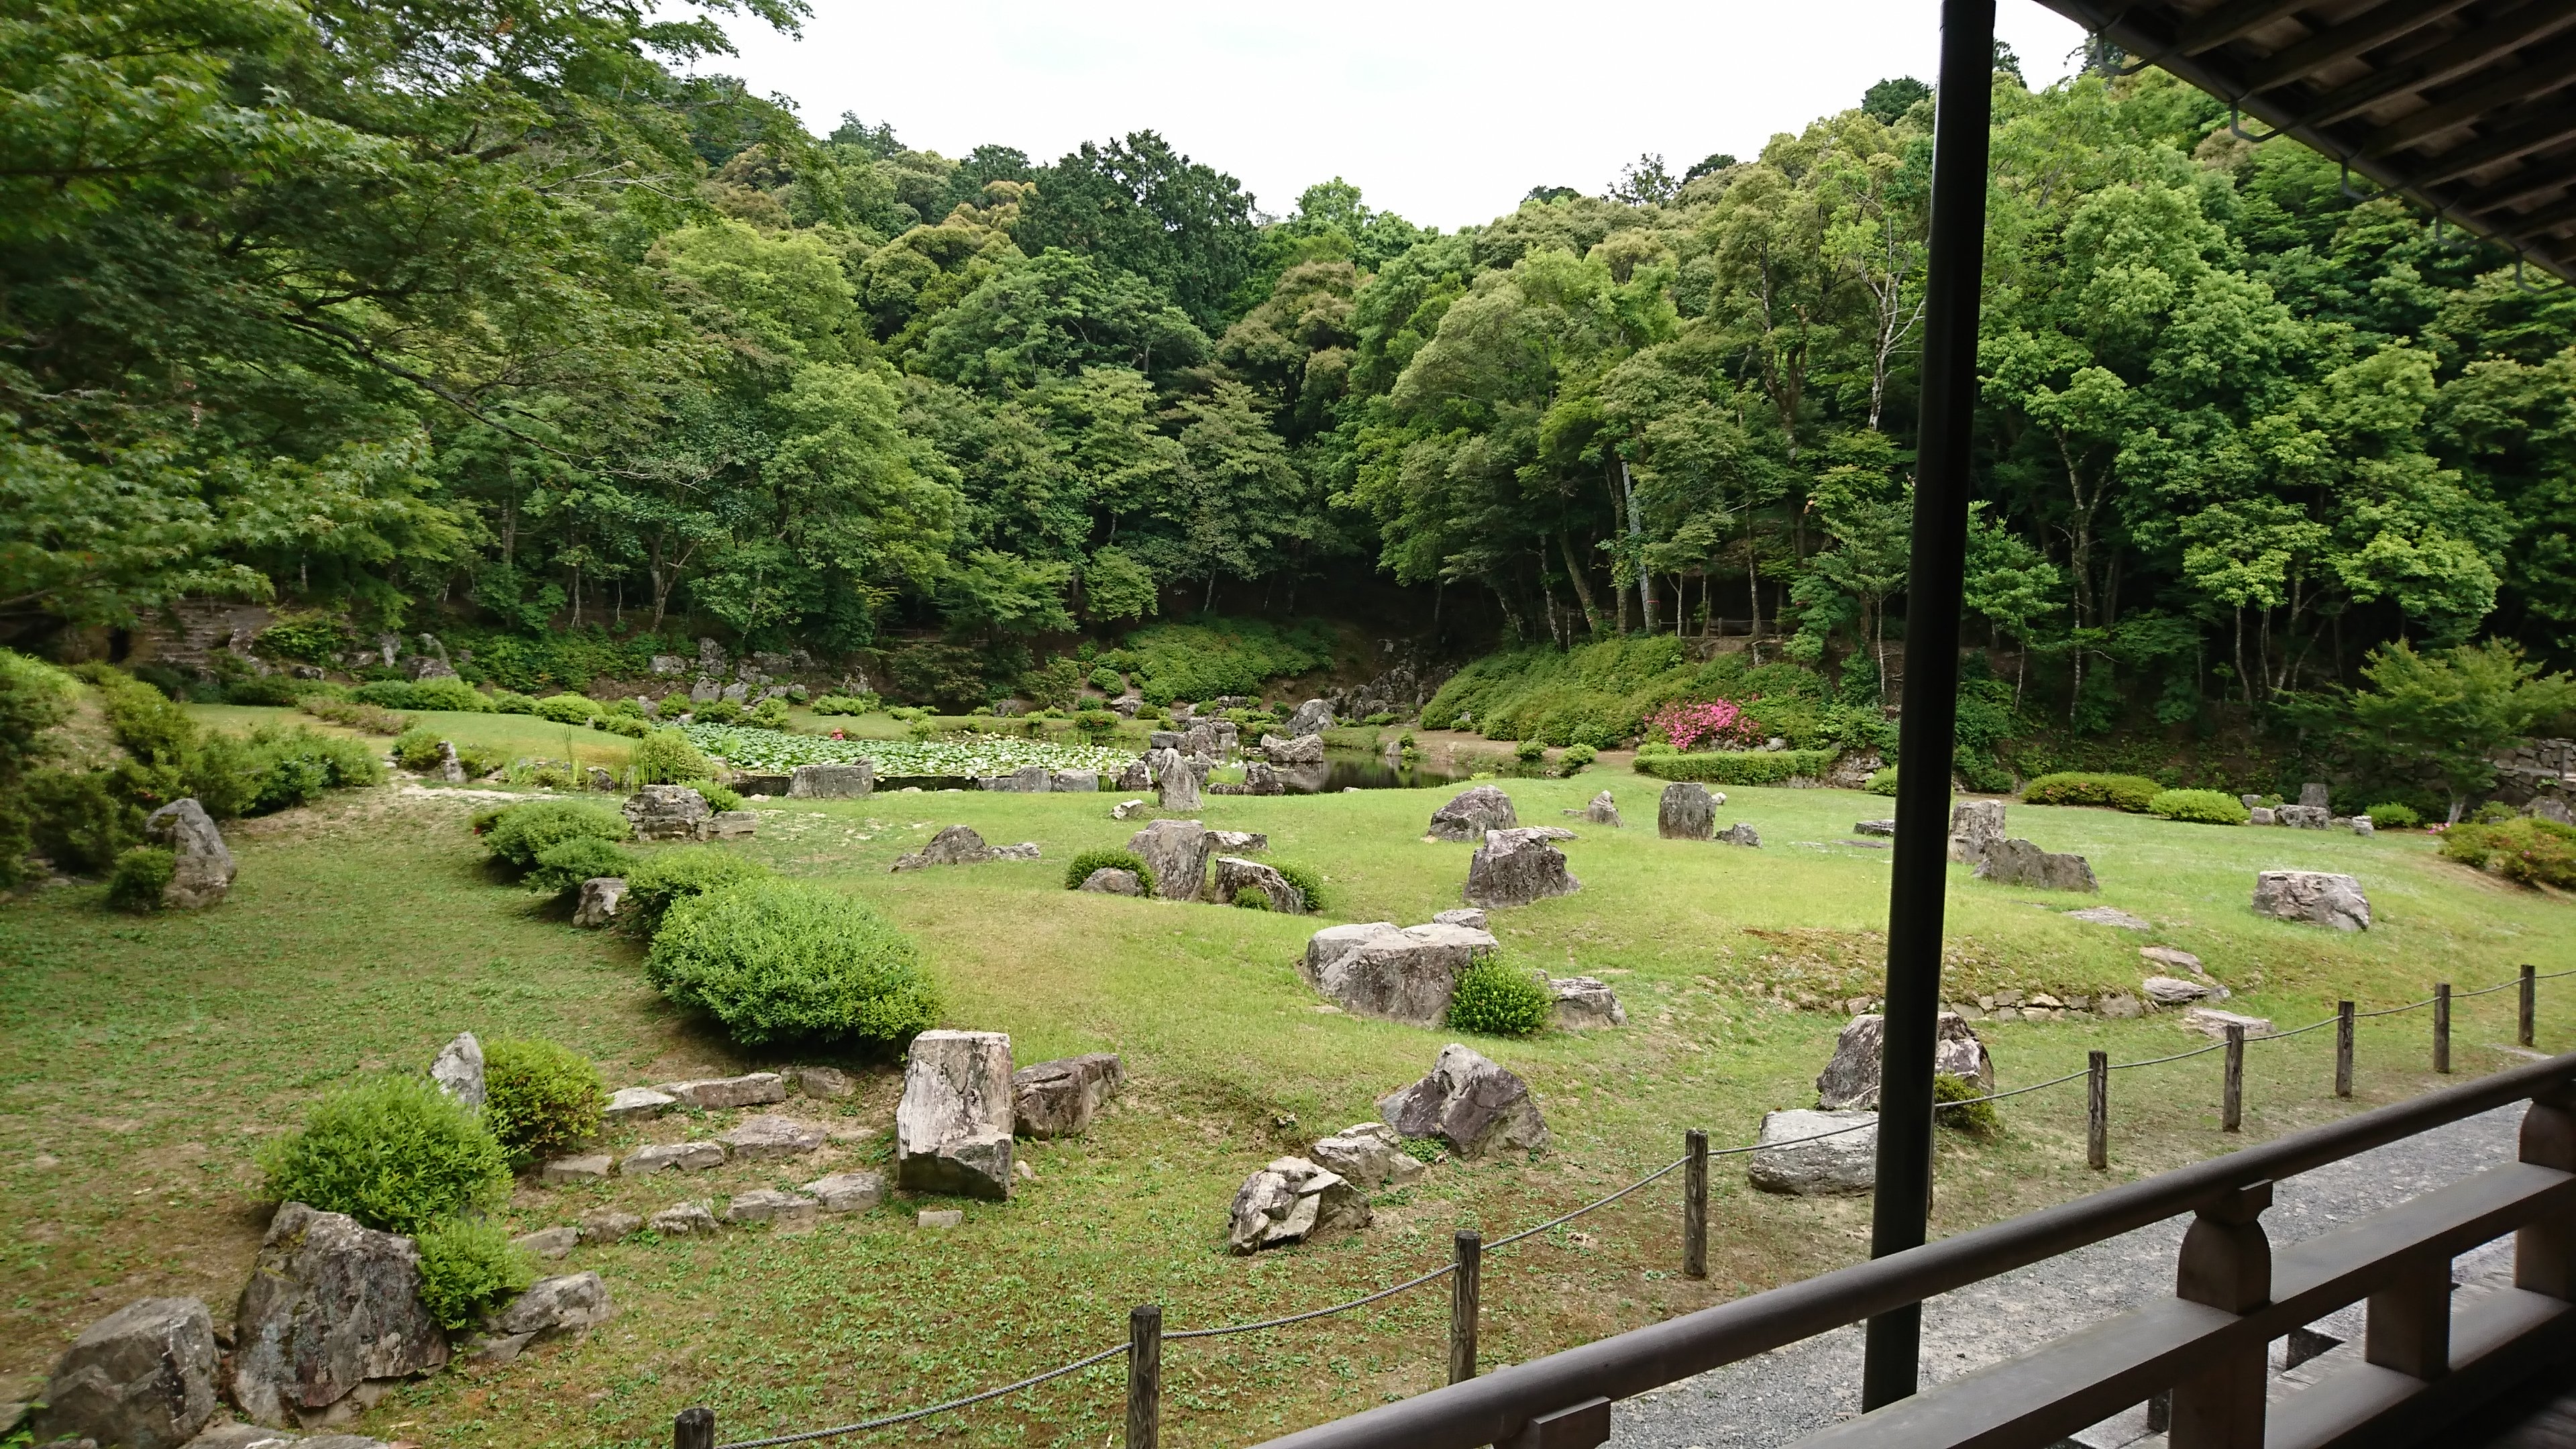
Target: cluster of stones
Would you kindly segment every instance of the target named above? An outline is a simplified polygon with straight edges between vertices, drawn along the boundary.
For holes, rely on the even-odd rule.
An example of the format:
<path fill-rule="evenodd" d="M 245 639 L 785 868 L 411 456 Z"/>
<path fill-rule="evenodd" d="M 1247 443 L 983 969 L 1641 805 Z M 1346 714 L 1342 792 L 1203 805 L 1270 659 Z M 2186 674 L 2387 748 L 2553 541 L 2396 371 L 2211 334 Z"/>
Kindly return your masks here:
<path fill-rule="evenodd" d="M 784 682 L 777 677 L 791 670 L 812 670 L 816 662 L 801 649 L 790 654 L 756 652 L 732 663 L 717 640 L 702 637 L 698 640 L 695 660 L 679 655 L 655 655 L 649 667 L 656 676 L 696 675 L 688 694 L 692 702 L 702 704 L 722 699 L 746 705 L 773 697 L 802 700 L 806 692 L 804 686 Z M 646 700 L 648 713 L 657 710 L 653 701 Z"/>
<path fill-rule="evenodd" d="M 698 841 L 753 838 L 757 824 L 757 813 L 746 810 L 717 812 L 697 789 L 679 785 L 644 785 L 624 802 L 621 810 L 638 841 Z"/>
<path fill-rule="evenodd" d="M 1022 793 L 1098 793 L 1101 784 L 1098 772 L 1089 770 L 1051 771 L 1043 766 L 1028 764 L 1006 775 L 976 777 L 976 785 L 980 790 Z"/>
<path fill-rule="evenodd" d="M 1057 1139 L 1082 1134 L 1123 1083 L 1122 1063 L 1114 1054 L 1093 1054 L 1044 1062 L 1014 1072 L 1007 1033 L 935 1029 L 916 1037 L 908 1052 L 903 1094 L 896 1112 L 895 1153 L 896 1185 L 907 1191 L 1008 1200 L 1014 1179 L 1013 1135 Z"/>
<path fill-rule="evenodd" d="M 815 1152 L 825 1146 L 825 1133 L 813 1123 L 780 1113 L 750 1116 L 711 1140 L 643 1145 L 620 1158 L 602 1151 L 549 1160 L 538 1169 L 540 1184 L 559 1185 L 710 1169 L 729 1162 L 783 1161 Z M 791 1082 L 809 1098 L 846 1098 L 855 1088 L 846 1074 L 829 1067 L 800 1067 L 788 1074 L 765 1072 L 620 1089 L 613 1093 L 603 1117 L 613 1123 L 650 1121 L 676 1108 L 723 1111 L 785 1102 Z M 720 1221 L 794 1223 L 821 1213 L 862 1211 L 882 1202 L 886 1188 L 880 1173 L 848 1171 L 819 1177 L 794 1194 L 764 1189 L 735 1194 Z M 720 1220 L 709 1202 L 685 1201 L 646 1216 L 602 1209 L 584 1217 L 577 1226 L 552 1228 L 520 1238 L 519 1243 L 541 1257 L 561 1257 L 577 1243 L 615 1240 L 647 1228 L 667 1236 L 714 1230 Z"/>
<path fill-rule="evenodd" d="M 1034 841 L 1008 846 L 989 846 L 973 827 L 960 824 L 942 828 L 920 851 L 901 854 L 889 869 L 894 873 L 904 873 L 938 865 L 961 865 L 986 863 L 1003 860 L 1034 860 L 1040 858 L 1040 846 Z"/>
<path fill-rule="evenodd" d="M 2095 893 L 2099 887 L 2088 861 L 2081 855 L 2047 852 L 2028 840 L 2008 837 L 2006 830 L 2006 804 L 2000 800 L 1964 801 L 1953 808 L 1950 825 L 1949 858 L 1971 866 L 1976 877 L 2005 885 Z"/>
<path fill-rule="evenodd" d="M 2498 795 L 2509 803 L 2525 804 L 2527 813 L 2565 823 L 2570 823 L 2569 801 L 2576 798 L 2576 739 L 2529 739 L 2491 759 L 2498 772 Z"/>
<path fill-rule="evenodd" d="M 2310 782 L 2303 785 L 2299 804 L 2268 807 L 2261 803 L 2264 797 L 2250 794 L 2238 797 L 2249 810 L 2249 824 L 2316 830 L 2347 829 L 2361 836 L 2375 835 L 2375 821 L 2367 814 L 2347 817 L 2332 814 L 2328 803 L 2329 787 L 2324 783 Z"/>
<path fill-rule="evenodd" d="M 1298 964 L 1302 978 L 1336 1007 L 1356 1015 L 1431 1028 L 1445 1021 L 1460 974 L 1500 948 L 1483 909 L 1441 911 L 1428 923 L 1404 928 L 1387 921 L 1328 927 L 1314 934 Z M 1544 977 L 1543 982 L 1554 1001 L 1554 1024 L 1561 1029 L 1579 1030 L 1626 1025 L 1627 1016 L 1609 984 L 1590 976 Z"/>
<path fill-rule="evenodd" d="M 1462 1044 L 1445 1045 L 1427 1076 L 1377 1100 L 1380 1121 L 1356 1124 L 1314 1143 L 1306 1156 L 1277 1158 L 1247 1177 L 1229 1207 L 1228 1251 L 1242 1256 L 1372 1224 L 1369 1192 L 1418 1181 L 1429 1168 L 1404 1145 L 1408 1142 L 1437 1143 L 1448 1153 L 1470 1162 L 1506 1150 L 1532 1151 L 1546 1147 L 1550 1136 L 1538 1104 L 1522 1079 Z"/>
<path fill-rule="evenodd" d="M 1751 1186 L 1764 1191 L 1796 1195 L 1836 1195 L 1868 1192 L 1874 1187 L 1877 1120 L 1886 1025 L 1883 1015 L 1856 1015 L 1839 1034 L 1833 1056 L 1817 1080 L 1816 1107 L 1766 1112 L 1747 1169 Z M 1994 1070 L 1990 1053 L 1961 1014 L 1943 1011 L 1937 1018 L 1934 1072 L 1976 1083 L 1981 1093 L 1994 1090 Z"/>
<path fill-rule="evenodd" d="M 1261 897 L 1271 911 L 1304 915 L 1311 910 L 1304 893 L 1275 868 L 1247 857 L 1267 849 L 1267 836 L 1252 832 L 1210 831 L 1198 820 L 1156 820 L 1130 837 L 1126 848 L 1146 863 L 1154 898 L 1186 902 L 1234 903 L 1249 894 Z M 1125 869 L 1107 868 L 1095 871 L 1078 886 L 1080 890 L 1140 897 L 1148 893 L 1147 884 Z M 1213 885 L 1209 879 L 1211 863 L 1215 869 Z"/>
<path fill-rule="evenodd" d="M 1758 848 L 1761 844 L 1759 833 L 1750 823 L 1737 821 L 1722 832 L 1715 827 L 1715 810 L 1726 801 L 1726 796 L 1693 782 L 1678 782 L 1666 785 L 1658 801 L 1658 833 L 1661 838 L 1710 841 Z"/>
<path fill-rule="evenodd" d="M 1554 842 L 1577 838 L 1574 832 L 1555 826 L 1520 827 L 1513 802 L 1507 794 L 1493 785 L 1476 785 L 1462 791 L 1434 811 L 1426 833 L 1427 840 L 1477 844 L 1462 895 L 1470 906 L 1488 909 L 1510 908 L 1576 892 L 1582 887 Z M 1605 791 L 1593 804 L 1608 808 L 1612 825 L 1616 823 L 1616 805 Z"/>

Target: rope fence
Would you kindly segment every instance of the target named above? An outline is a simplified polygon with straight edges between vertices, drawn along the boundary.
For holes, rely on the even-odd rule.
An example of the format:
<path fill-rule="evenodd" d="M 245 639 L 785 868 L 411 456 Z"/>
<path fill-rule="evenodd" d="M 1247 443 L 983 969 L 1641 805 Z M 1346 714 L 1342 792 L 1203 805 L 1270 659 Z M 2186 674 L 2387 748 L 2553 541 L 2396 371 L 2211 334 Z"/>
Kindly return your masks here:
<path fill-rule="evenodd" d="M 1705 1131 L 1687 1132 L 1685 1155 L 1588 1204 L 1487 1244 L 1475 1230 L 1457 1231 L 1451 1261 L 1402 1282 L 1329 1306 L 1251 1322 L 1196 1329 L 1163 1329 L 1158 1305 L 1131 1309 L 1128 1341 L 1005 1385 L 929 1406 L 843 1425 L 718 1445 L 714 1412 L 702 1406 L 685 1409 L 673 1419 L 673 1449 L 770 1449 L 890 1428 L 1006 1397 L 1117 1358 L 1129 1359 L 1125 1449 L 1157 1449 L 1163 1343 L 1218 1338 L 1280 1328 L 1347 1313 L 1445 1279 L 1453 1280 L 1448 1372 L 1452 1383 L 1474 1375 L 1483 1257 L 1610 1206 L 1678 1171 L 1685 1171 L 1683 1267 L 1685 1277 L 1705 1278 L 1707 1165 L 1712 1159 L 1779 1151 L 1877 1128 L 1875 1114 L 1867 1120 L 1796 1138 L 1710 1149 Z M 2222 1088 L 2221 1131 L 2241 1131 L 2244 1051 L 2247 1043 L 2284 1040 L 2336 1026 L 2335 1096 L 2351 1097 L 2355 1022 L 2434 1007 L 2433 1070 L 2450 1072 L 2451 1008 L 2454 1002 L 2519 988 L 2517 1046 L 2534 1045 L 2537 982 L 2576 975 L 2576 970 L 2541 973 L 2526 964 L 2515 979 L 2465 992 L 2438 983 L 2433 997 L 2363 1013 L 2349 1001 L 2339 1002 L 2336 1015 L 2293 1029 L 2249 1038 L 2242 1023 L 2226 1023 L 2223 1039 L 2190 1051 L 2113 1064 L 2102 1051 L 2091 1052 L 2086 1069 L 2017 1088 L 1935 1103 L 1935 1113 L 2011 1099 L 2085 1079 L 2088 1084 L 2087 1156 L 2090 1169 L 2108 1168 L 2108 1074 L 2182 1061 L 2215 1052 L 2227 1053 Z"/>

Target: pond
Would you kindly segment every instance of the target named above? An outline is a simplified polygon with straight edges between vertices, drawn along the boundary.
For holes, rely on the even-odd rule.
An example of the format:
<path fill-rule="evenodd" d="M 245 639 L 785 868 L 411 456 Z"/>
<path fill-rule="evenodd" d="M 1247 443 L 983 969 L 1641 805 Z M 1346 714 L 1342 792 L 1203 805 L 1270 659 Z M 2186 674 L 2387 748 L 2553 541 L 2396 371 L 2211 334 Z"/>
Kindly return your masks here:
<path fill-rule="evenodd" d="M 1347 789 L 1404 789 L 1433 788 L 1464 782 L 1481 769 L 1501 777 L 1534 776 L 1543 772 L 1537 767 L 1523 767 L 1515 761 L 1424 759 L 1408 764 L 1388 764 L 1382 756 L 1353 752 L 1330 752 L 1321 766 L 1281 767 L 1277 773 L 1290 794 L 1338 793 Z M 973 778 L 937 776 L 885 777 L 876 783 L 880 791 L 898 791 L 911 787 L 927 792 L 949 789 L 975 789 Z"/>

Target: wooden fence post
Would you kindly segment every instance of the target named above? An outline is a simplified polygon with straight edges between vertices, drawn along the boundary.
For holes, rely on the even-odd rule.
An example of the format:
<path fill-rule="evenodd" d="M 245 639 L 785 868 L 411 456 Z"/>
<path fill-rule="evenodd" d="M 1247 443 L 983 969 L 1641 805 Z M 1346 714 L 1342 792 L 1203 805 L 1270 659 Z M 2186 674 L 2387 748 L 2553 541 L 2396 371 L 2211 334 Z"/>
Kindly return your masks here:
<path fill-rule="evenodd" d="M 2521 966 L 2519 976 L 2517 1045 L 2527 1048 L 2534 1046 L 2536 1019 L 2536 967 L 2527 963 Z"/>
<path fill-rule="evenodd" d="M 1481 1235 L 1474 1230 L 1460 1230 L 1454 1235 L 1455 1261 L 1449 1347 L 1449 1383 L 1462 1382 L 1475 1376 L 1480 1287 Z"/>
<path fill-rule="evenodd" d="M 1157 1449 L 1159 1433 L 1161 1310 L 1157 1304 L 1131 1308 L 1125 1449 Z"/>
<path fill-rule="evenodd" d="M 1706 1255 L 1708 1163 L 1708 1137 L 1704 1130 L 1692 1129 L 1686 1132 L 1686 1155 L 1683 1214 L 1683 1273 L 1687 1278 L 1702 1279 L 1707 1277 Z"/>
<path fill-rule="evenodd" d="M 2230 1023 L 2225 1028 L 2224 1074 L 2222 1098 L 2222 1131 L 2232 1133 L 2241 1131 L 2245 1034 L 2242 1024 Z"/>
<path fill-rule="evenodd" d="M 2200 1209 L 2181 1246 L 2176 1297 L 2241 1316 L 2271 1300 L 2272 1260 L 2259 1215 L 2272 1204 L 2272 1184 L 2265 1181 L 2231 1193 Z M 2167 1440 L 2172 1449 L 2260 1449 L 2265 1440 L 2267 1344 L 2249 1340 L 2173 1387 Z"/>
<path fill-rule="evenodd" d="M 2088 1053 L 2087 1148 L 2088 1167 L 2103 1171 L 2107 1165 L 2108 1055 L 2106 1051 L 2095 1050 Z"/>
<path fill-rule="evenodd" d="M 673 1427 L 673 1449 L 713 1449 L 715 1442 L 715 1416 L 711 1409 L 700 1405 L 681 1410 L 675 1417 Z"/>
<path fill-rule="evenodd" d="M 2436 1073 L 2447 1074 L 2451 1071 L 2451 1054 L 2450 1050 L 2452 990 L 2450 983 L 2445 982 L 2436 984 L 2433 1003 L 2434 1017 L 2433 1069 Z"/>
<path fill-rule="evenodd" d="M 2340 1098 L 2351 1098 L 2353 1086 L 2355 1008 L 2352 1000 L 2338 1001 L 2334 1085 L 2335 1095 Z"/>

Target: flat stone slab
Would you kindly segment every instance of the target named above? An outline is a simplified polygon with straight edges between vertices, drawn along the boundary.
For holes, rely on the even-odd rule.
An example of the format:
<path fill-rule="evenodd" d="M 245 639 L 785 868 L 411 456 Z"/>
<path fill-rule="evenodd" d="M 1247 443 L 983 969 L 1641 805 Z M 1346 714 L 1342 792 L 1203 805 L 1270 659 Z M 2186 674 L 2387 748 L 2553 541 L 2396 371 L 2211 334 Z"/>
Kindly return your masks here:
<path fill-rule="evenodd" d="M 662 1235 L 684 1235 L 715 1230 L 717 1221 L 712 1213 L 703 1203 L 682 1203 L 651 1214 L 645 1222 L 649 1229 Z"/>
<path fill-rule="evenodd" d="M 511 1240 L 514 1245 L 541 1259 L 553 1260 L 565 1257 L 582 1241 L 581 1230 L 574 1226 L 558 1226 L 518 1236 Z"/>
<path fill-rule="evenodd" d="M 782 1115 L 767 1114 L 746 1119 L 717 1138 L 729 1157 L 748 1161 L 772 1160 L 806 1154 L 821 1149 L 825 1140 L 823 1131 L 815 1125 Z"/>
<path fill-rule="evenodd" d="M 648 1087 L 629 1087 L 613 1093 L 603 1113 L 604 1120 L 612 1122 L 646 1120 L 660 1116 L 678 1103 L 678 1098 L 667 1092 Z"/>
<path fill-rule="evenodd" d="M 926 1229 L 948 1229 L 962 1226 L 964 1213 L 957 1209 L 935 1210 L 926 1209 L 918 1211 L 916 1221 L 918 1227 Z"/>
<path fill-rule="evenodd" d="M 1749 1180 L 1756 1189 L 1792 1195 L 1837 1195 L 1867 1193 L 1875 1187 L 1876 1113 L 1794 1109 L 1767 1113 L 1760 1124 L 1756 1151 L 1750 1155 Z"/>
<path fill-rule="evenodd" d="M 881 1205 L 886 1196 L 886 1180 L 881 1173 L 870 1171 L 854 1171 L 828 1175 L 803 1185 L 802 1192 L 819 1203 L 823 1212 L 832 1213 L 866 1211 Z"/>
<path fill-rule="evenodd" d="M 2141 992 L 2149 1000 L 2160 1006 L 2182 1005 L 2197 1001 L 2225 999 L 2228 994 L 2225 988 L 2209 981 L 2152 975 L 2141 982 Z"/>
<path fill-rule="evenodd" d="M 782 1224 L 812 1219 L 821 1212 L 821 1204 L 816 1199 L 799 1194 L 769 1189 L 756 1189 L 737 1194 L 729 1200 L 724 1219 L 732 1223 L 768 1222 Z"/>
<path fill-rule="evenodd" d="M 2138 948 L 2141 958 L 2152 963 L 2203 976 L 2207 974 L 2201 959 L 2191 952 L 2168 946 L 2149 946 Z"/>
<path fill-rule="evenodd" d="M 605 1180 L 610 1174 L 613 1161 L 609 1153 L 575 1155 L 550 1161 L 540 1167 L 539 1180 L 542 1184 L 555 1185 Z"/>
<path fill-rule="evenodd" d="M 2153 923 L 2117 908 L 2106 906 L 2097 906 L 2063 912 L 2068 918 L 2127 930 L 2146 931 L 2154 929 Z"/>
<path fill-rule="evenodd" d="M 729 1109 L 782 1102 L 788 1095 L 785 1077 L 773 1072 L 760 1072 L 733 1077 L 662 1083 L 657 1090 L 669 1095 L 682 1105 L 709 1110 Z"/>
<path fill-rule="evenodd" d="M 2184 1013 L 2183 1023 L 2185 1027 L 2216 1039 L 2225 1039 L 2229 1025 L 2241 1026 L 2248 1038 L 2268 1036 L 2274 1034 L 2271 1020 L 2228 1012 L 2211 1007 L 2191 1007 Z"/>
<path fill-rule="evenodd" d="M 725 1148 L 717 1142 L 698 1141 L 672 1144 L 647 1145 L 628 1155 L 619 1165 L 619 1175 L 627 1177 L 645 1176 L 666 1170 L 697 1171 L 721 1166 L 727 1158 Z"/>

